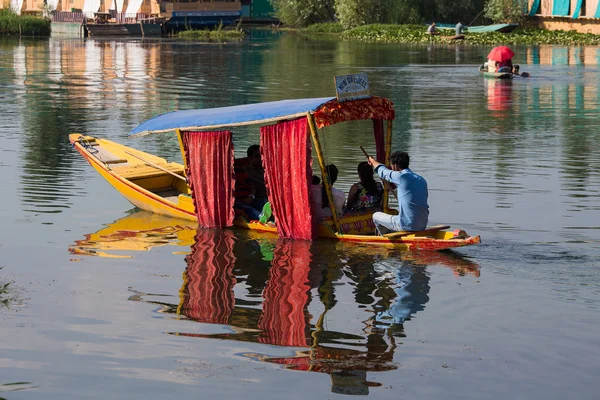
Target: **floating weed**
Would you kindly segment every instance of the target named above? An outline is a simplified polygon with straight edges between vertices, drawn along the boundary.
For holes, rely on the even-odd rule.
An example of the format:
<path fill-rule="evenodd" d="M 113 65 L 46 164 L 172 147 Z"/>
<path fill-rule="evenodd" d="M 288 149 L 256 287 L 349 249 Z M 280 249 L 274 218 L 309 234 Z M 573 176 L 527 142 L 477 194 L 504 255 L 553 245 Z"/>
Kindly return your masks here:
<path fill-rule="evenodd" d="M 448 31 L 448 36 L 440 35 L 434 36 L 427 34 L 425 25 L 406 25 L 376 24 L 366 25 L 343 31 L 341 25 L 335 23 L 310 25 L 304 32 L 337 34 L 344 39 L 348 40 L 368 42 L 411 43 L 448 43 L 454 33 L 453 29 Z M 494 32 L 478 33 L 471 33 L 467 32 L 462 43 L 477 45 L 488 44 L 502 44 L 525 45 L 548 44 L 571 45 L 600 45 L 600 35 L 581 33 L 574 31 L 552 31 L 534 28 L 518 28 L 509 33 Z"/>

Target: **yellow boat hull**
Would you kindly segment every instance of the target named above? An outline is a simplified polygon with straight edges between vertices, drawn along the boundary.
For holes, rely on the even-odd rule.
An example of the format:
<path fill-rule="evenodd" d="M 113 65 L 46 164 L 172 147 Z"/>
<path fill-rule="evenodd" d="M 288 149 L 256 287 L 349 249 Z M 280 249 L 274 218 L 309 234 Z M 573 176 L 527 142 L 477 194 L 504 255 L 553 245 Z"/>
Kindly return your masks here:
<path fill-rule="evenodd" d="M 189 189 L 185 181 L 184 168 L 182 164 L 168 162 L 164 159 L 111 141 L 72 133 L 69 138 L 74 147 L 104 179 L 136 207 L 154 213 L 191 221 L 197 221 Z M 364 244 L 370 246 L 381 246 L 406 250 L 438 250 L 480 243 L 480 236 L 471 237 L 451 231 L 419 232 L 396 238 L 390 238 L 374 235 L 375 228 L 372 221 L 372 213 L 346 216 L 338 219 L 343 233 L 334 232 L 332 220 L 325 220 L 319 224 L 318 237 L 350 243 Z M 258 221 L 248 221 L 238 216 L 234 221 L 234 226 L 259 232 L 278 233 L 274 224 L 263 224 Z"/>

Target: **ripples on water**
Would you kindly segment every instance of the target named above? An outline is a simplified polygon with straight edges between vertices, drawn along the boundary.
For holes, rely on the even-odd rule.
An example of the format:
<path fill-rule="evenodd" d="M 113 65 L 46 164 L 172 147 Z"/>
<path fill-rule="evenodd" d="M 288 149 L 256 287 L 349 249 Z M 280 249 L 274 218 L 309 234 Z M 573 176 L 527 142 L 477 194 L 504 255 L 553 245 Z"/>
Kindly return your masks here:
<path fill-rule="evenodd" d="M 564 380 L 578 399 L 595 392 L 598 341 L 594 332 L 600 287 L 597 252 L 600 248 L 600 151 L 598 147 L 598 48 L 517 47 L 517 61 L 533 78 L 502 82 L 480 79 L 476 71 L 490 47 L 369 45 L 254 32 L 248 41 L 234 44 L 203 44 L 165 40 L 0 39 L 0 172 L 7 183 L 0 190 L 5 199 L 0 213 L 4 270 L 32 295 L 19 318 L 3 313 L 3 336 L 16 339 L 3 345 L 0 366 L 7 374 L 0 384 L 30 381 L 43 393 L 60 397 L 68 387 L 85 396 L 95 393 L 161 396 L 167 385 L 172 393 L 196 395 L 199 383 L 210 396 L 247 396 L 248 385 L 268 398 L 283 390 L 290 395 L 321 398 L 328 392 L 396 397 L 400 389 L 407 398 L 445 398 L 449 392 L 462 393 L 468 380 L 470 393 L 496 393 L 498 397 L 548 397 L 565 392 Z M 396 105 L 394 148 L 410 151 L 413 170 L 428 178 L 432 223 L 446 223 L 483 236 L 483 244 L 455 252 L 427 254 L 398 253 L 325 242 L 293 243 L 245 232 L 197 231 L 186 223 L 138 212 L 117 219 L 130 206 L 68 145 L 68 133 L 78 132 L 115 140 L 172 160 L 179 160 L 178 143 L 172 134 L 128 141 L 127 133 L 142 121 L 165 111 L 333 95 L 333 76 L 367 70 L 374 93 L 392 99 Z M 327 158 L 341 169 L 337 187 L 347 191 L 357 179 L 356 166 L 363 158 L 359 144 L 374 152 L 370 121 L 325 128 L 322 138 Z M 256 129 L 235 130 L 238 155 L 260 139 Z M 279 375 L 275 367 L 322 374 Z M 98 387 L 98 376 L 111 378 L 114 385 Z"/>

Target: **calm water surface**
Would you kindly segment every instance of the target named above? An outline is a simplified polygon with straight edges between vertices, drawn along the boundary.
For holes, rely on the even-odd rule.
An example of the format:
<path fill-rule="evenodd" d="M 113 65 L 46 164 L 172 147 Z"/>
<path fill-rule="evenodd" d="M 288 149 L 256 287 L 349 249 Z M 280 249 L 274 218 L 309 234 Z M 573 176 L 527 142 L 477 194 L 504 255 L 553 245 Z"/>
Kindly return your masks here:
<path fill-rule="evenodd" d="M 517 48 L 516 60 L 533 78 L 502 82 L 481 79 L 475 72 L 490 47 L 355 44 L 257 32 L 241 44 L 203 44 L 162 40 L 103 41 L 62 38 L 36 40 L 0 38 L 0 194 L 0 285 L 11 283 L 0 294 L 0 397 L 11 399 L 58 398 L 156 399 L 161 398 L 336 398 L 352 394 L 395 399 L 597 398 L 600 344 L 597 332 L 600 300 L 600 105 L 599 48 Z M 178 161 L 177 141 L 171 134 L 128 140 L 127 133 L 143 120 L 166 111 L 334 95 L 333 75 L 368 71 L 373 93 L 393 99 L 397 110 L 393 148 L 410 151 L 412 169 L 428 178 L 432 224 L 445 223 L 482 236 L 482 245 L 443 253 L 404 253 L 324 242 L 292 242 L 241 231 L 198 231 L 188 223 L 135 210 L 69 146 L 67 134 L 81 132 L 114 140 Z M 324 131 L 325 155 L 342 170 L 337 186 L 346 191 L 357 179 L 355 166 L 362 160 L 359 144 L 374 149 L 368 123 L 348 123 Z M 238 153 L 259 139 L 256 129 L 236 130 Z"/>

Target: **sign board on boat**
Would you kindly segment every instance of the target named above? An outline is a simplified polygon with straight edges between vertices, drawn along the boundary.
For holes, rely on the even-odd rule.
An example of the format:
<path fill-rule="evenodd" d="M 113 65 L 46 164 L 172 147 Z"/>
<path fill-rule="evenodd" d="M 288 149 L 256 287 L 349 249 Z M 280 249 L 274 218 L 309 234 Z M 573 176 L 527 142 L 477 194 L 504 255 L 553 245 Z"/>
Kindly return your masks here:
<path fill-rule="evenodd" d="M 352 100 L 362 99 L 371 97 L 368 76 L 366 73 L 361 73 L 349 75 L 335 76 L 336 93 L 338 102 L 342 102 Z"/>

